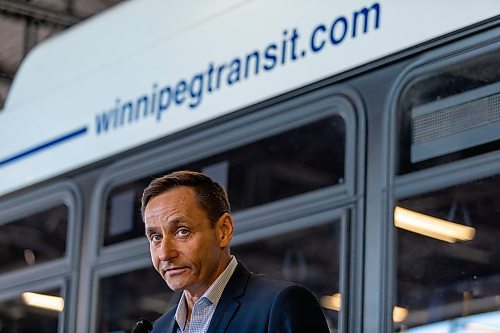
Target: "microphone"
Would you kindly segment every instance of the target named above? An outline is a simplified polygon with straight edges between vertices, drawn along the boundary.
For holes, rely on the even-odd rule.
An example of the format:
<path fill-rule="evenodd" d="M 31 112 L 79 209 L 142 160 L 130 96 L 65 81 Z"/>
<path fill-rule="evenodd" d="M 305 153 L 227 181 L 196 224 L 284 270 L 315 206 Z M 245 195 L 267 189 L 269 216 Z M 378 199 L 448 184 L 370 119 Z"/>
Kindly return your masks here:
<path fill-rule="evenodd" d="M 148 333 L 152 330 L 153 326 L 151 322 L 148 320 L 144 318 L 141 318 L 134 326 L 132 329 L 131 333 Z"/>

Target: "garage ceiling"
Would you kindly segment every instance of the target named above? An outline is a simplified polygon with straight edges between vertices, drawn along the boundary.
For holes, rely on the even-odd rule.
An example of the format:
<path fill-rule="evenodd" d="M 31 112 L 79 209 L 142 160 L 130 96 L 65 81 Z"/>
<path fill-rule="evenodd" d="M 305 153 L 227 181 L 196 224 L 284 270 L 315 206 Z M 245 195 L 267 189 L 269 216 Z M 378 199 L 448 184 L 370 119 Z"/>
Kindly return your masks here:
<path fill-rule="evenodd" d="M 124 0 L 4 0 L 0 0 L 0 112 L 4 104 L 11 83 L 22 60 L 29 50 L 38 43 L 85 19 L 90 17 Z"/>

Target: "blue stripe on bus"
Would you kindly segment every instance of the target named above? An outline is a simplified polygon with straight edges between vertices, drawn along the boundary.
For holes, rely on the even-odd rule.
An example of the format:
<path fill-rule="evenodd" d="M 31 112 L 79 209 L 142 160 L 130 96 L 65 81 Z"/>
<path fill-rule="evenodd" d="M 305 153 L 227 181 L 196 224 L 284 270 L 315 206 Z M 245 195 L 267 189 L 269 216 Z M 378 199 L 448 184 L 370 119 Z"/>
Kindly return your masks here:
<path fill-rule="evenodd" d="M 0 168 L 8 164 L 36 153 L 51 147 L 85 134 L 88 129 L 86 126 L 81 128 L 59 137 L 47 142 L 26 150 L 13 156 L 7 158 L 0 161 Z"/>

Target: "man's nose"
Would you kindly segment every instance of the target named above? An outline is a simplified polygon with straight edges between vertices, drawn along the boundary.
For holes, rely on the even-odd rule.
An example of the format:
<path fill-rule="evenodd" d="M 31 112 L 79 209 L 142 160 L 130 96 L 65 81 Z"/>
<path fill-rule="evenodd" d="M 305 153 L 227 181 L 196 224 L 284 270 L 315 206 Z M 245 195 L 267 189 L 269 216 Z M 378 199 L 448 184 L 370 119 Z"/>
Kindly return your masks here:
<path fill-rule="evenodd" d="M 163 261 L 169 261 L 173 258 L 176 257 L 178 252 L 175 248 L 175 242 L 169 237 L 164 237 L 161 242 L 160 250 L 159 259 Z"/>

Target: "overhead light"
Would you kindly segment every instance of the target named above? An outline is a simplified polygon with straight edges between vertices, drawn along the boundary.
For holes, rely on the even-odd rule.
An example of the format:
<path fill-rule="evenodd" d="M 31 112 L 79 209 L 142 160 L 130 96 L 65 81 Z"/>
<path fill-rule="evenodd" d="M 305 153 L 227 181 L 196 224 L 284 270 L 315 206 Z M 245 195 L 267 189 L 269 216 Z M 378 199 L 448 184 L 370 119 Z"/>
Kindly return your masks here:
<path fill-rule="evenodd" d="M 62 297 L 48 295 L 30 292 L 24 292 L 22 295 L 23 300 L 27 305 L 44 309 L 61 312 L 64 308 L 64 301 Z"/>
<path fill-rule="evenodd" d="M 407 318 L 408 314 L 408 309 L 396 306 L 394 307 L 393 308 L 393 322 L 398 323 L 402 322 Z"/>
<path fill-rule="evenodd" d="M 396 227 L 420 234 L 437 239 L 451 243 L 455 243 L 457 241 L 465 241 L 472 240 L 475 235 L 475 228 L 455 223 L 423 214 L 397 206 L 396 207 L 394 213 L 394 223 Z"/>
<path fill-rule="evenodd" d="M 341 295 L 338 293 L 336 293 L 332 295 L 328 295 L 321 297 L 320 302 L 320 303 L 322 307 L 327 309 L 336 311 L 340 311 L 342 303 L 341 299 Z"/>

